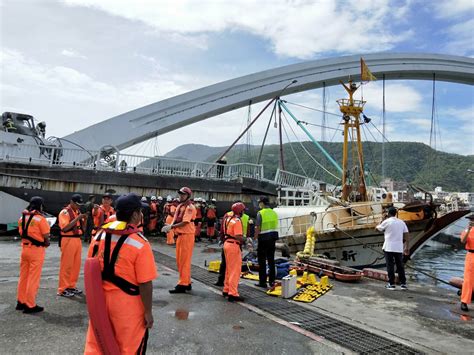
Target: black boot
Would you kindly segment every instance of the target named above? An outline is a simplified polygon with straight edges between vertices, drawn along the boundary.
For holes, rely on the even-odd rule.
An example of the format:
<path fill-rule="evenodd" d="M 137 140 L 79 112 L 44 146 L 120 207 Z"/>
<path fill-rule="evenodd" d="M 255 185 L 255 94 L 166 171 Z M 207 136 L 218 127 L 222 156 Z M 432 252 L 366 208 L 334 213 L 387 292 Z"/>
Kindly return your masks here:
<path fill-rule="evenodd" d="M 18 310 L 24 310 L 26 306 L 25 304 L 18 301 L 17 300 L 17 304 L 15 309 Z"/>
<path fill-rule="evenodd" d="M 231 302 L 243 302 L 244 300 L 244 298 L 240 296 L 235 296 L 229 295 L 228 297 L 228 301 Z"/>
<path fill-rule="evenodd" d="M 468 307 L 466 303 L 461 302 L 461 310 L 467 312 L 469 311 Z"/>
<path fill-rule="evenodd" d="M 45 309 L 44 308 L 37 305 L 31 308 L 25 305 L 25 310 L 24 308 L 23 313 L 29 314 L 41 312 Z"/>
<path fill-rule="evenodd" d="M 177 285 L 174 289 L 170 290 L 169 291 L 170 295 L 171 294 L 186 293 L 186 289 L 187 290 L 189 286 Z"/>
<path fill-rule="evenodd" d="M 225 297 L 229 296 L 228 295 L 228 292 L 222 292 L 222 296 Z"/>
<path fill-rule="evenodd" d="M 190 284 L 186 286 L 183 287 L 185 287 L 187 291 L 191 291 L 192 289 L 192 285 Z"/>

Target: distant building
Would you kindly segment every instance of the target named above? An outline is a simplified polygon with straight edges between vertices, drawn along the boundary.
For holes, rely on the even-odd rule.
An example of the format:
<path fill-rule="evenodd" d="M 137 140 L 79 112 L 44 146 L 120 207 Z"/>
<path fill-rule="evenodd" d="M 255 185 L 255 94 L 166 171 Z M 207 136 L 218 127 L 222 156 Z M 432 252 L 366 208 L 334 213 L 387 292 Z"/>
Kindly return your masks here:
<path fill-rule="evenodd" d="M 434 192 L 433 195 L 434 198 L 440 200 L 444 201 L 452 194 L 449 192 L 443 191 L 442 187 L 438 186 L 439 187 L 436 187 Z"/>
<path fill-rule="evenodd" d="M 393 201 L 396 202 L 406 202 L 410 201 L 411 198 L 409 192 L 405 190 L 400 190 L 402 191 L 394 191 L 392 192 L 393 196 Z"/>
<path fill-rule="evenodd" d="M 467 204 L 471 207 L 474 207 L 474 192 L 458 192 L 456 194 L 460 201 L 461 201 L 466 204 Z"/>
<path fill-rule="evenodd" d="M 395 181 L 389 178 L 385 178 L 380 184 L 380 186 L 384 188 L 388 191 L 390 192 L 397 191 L 402 191 L 407 190 L 407 186 L 408 187 L 406 182 L 403 182 Z"/>

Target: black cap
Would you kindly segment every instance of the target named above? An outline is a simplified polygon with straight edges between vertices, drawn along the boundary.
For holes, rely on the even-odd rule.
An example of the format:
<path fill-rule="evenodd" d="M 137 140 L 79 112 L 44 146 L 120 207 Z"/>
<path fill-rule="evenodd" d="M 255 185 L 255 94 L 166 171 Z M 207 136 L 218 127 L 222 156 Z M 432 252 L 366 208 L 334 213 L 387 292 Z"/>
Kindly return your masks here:
<path fill-rule="evenodd" d="M 82 205 L 84 202 L 82 196 L 83 195 L 78 194 L 74 194 L 73 196 L 72 194 L 71 201 L 72 201 L 77 204 L 80 205 Z"/>
<path fill-rule="evenodd" d="M 116 204 L 116 210 L 125 212 L 129 211 L 134 211 L 141 208 L 145 208 L 149 207 L 145 204 L 141 202 L 141 197 L 133 193 L 128 193 L 130 194 L 120 196 L 116 201 L 115 206 Z"/>
<path fill-rule="evenodd" d="M 395 207 L 392 207 L 388 208 L 388 215 L 392 216 L 396 216 L 397 212 L 397 209 Z"/>
<path fill-rule="evenodd" d="M 259 202 L 261 202 L 265 204 L 266 205 L 270 204 L 269 203 L 269 198 L 265 196 L 261 196 L 258 201 Z"/>
<path fill-rule="evenodd" d="M 109 198 L 113 199 L 113 195 L 109 192 L 107 192 L 103 194 L 102 197 L 103 198 Z"/>
<path fill-rule="evenodd" d="M 34 196 L 30 199 L 28 208 L 29 210 L 33 209 L 38 210 L 44 205 L 44 200 L 42 197 L 38 196 Z"/>

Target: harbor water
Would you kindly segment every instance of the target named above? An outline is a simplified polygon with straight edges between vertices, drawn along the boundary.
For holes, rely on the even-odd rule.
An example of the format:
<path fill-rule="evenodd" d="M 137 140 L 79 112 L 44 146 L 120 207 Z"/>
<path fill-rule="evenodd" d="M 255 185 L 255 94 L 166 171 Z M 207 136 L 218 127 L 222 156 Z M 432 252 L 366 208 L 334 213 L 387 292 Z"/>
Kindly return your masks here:
<path fill-rule="evenodd" d="M 456 249 L 455 247 L 440 243 L 432 239 L 416 254 L 408 265 L 425 272 L 441 280 L 449 281 L 451 277 L 463 277 L 464 263 L 466 252 L 464 249 Z M 409 273 L 414 281 L 432 285 L 434 284 L 440 287 L 454 289 L 451 287 L 412 269 L 407 268 L 408 275 Z M 468 220 L 463 218 L 442 231 L 457 236 L 468 226 Z"/>

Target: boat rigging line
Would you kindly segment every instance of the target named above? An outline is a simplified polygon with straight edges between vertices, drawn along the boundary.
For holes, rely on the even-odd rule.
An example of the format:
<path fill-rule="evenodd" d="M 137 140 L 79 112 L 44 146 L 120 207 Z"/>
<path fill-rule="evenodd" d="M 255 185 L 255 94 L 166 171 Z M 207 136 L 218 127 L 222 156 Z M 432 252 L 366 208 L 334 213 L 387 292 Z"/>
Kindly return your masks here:
<path fill-rule="evenodd" d="M 383 74 L 383 88 L 382 117 L 382 127 L 383 137 L 385 136 L 386 130 L 386 101 L 385 99 L 386 97 L 385 74 Z M 385 142 L 383 138 L 382 141 L 382 181 L 385 180 L 386 171 L 385 168 Z"/>
<path fill-rule="evenodd" d="M 280 95 L 290 86 L 298 82 L 296 79 L 294 79 L 284 87 L 280 91 L 277 96 L 273 97 L 264 107 L 252 121 L 247 126 L 245 129 L 236 139 L 219 157 L 216 161 L 218 161 L 222 159 L 235 145 L 242 137 L 252 126 L 260 117 L 266 110 L 270 105 L 276 101 L 280 100 Z M 212 169 L 213 167 L 212 165 L 206 172 L 203 176 L 207 176 Z"/>
<path fill-rule="evenodd" d="M 379 187 L 381 186 L 379 184 L 372 173 L 372 169 L 368 169 L 368 163 L 373 161 L 370 161 L 364 160 L 365 165 L 367 170 L 376 186 Z M 366 135 L 366 130 L 371 134 L 376 142 L 375 137 L 374 137 L 369 129 L 364 126 L 366 125 L 361 125 L 362 127 L 362 131 L 366 141 L 368 143 L 367 134 Z M 366 145 L 372 157 L 374 156 L 374 153 L 372 148 L 370 144 L 367 144 L 368 145 Z"/>
<path fill-rule="evenodd" d="M 314 138 L 311 134 L 304 126 L 300 124 L 300 122 L 286 106 L 282 101 L 280 101 L 280 105 L 306 134 L 310 139 L 321 151 L 331 163 L 335 166 L 338 171 L 342 174 L 343 172 L 342 168 L 339 165 L 323 147 Z"/>
<path fill-rule="evenodd" d="M 321 139 L 321 141 L 326 141 L 326 132 L 325 128 L 326 124 L 326 108 L 327 104 L 326 99 L 326 84 L 327 83 L 323 82 L 323 95 L 322 99 L 323 103 L 322 122 Z"/>
<path fill-rule="evenodd" d="M 317 161 L 307 149 L 302 142 L 298 140 L 299 143 L 303 149 L 314 162 L 322 169 L 337 180 L 338 181 L 342 180 L 341 179 L 341 178 L 337 176 L 325 168 L 321 163 Z M 286 116 L 284 112 L 282 112 L 283 116 L 287 122 L 294 135 L 297 137 L 297 136 L 293 129 L 289 123 L 289 121 Z"/>
<path fill-rule="evenodd" d="M 268 133 L 276 108 L 276 101 L 275 103 L 272 110 L 264 136 L 259 153 L 257 161 L 257 164 L 260 164 L 263 151 L 266 140 Z"/>
<path fill-rule="evenodd" d="M 335 128 L 327 126 L 319 125 L 317 124 L 304 121 L 298 121 L 302 123 L 302 124 L 309 125 L 319 127 L 326 129 L 329 129 L 338 131 L 343 132 L 343 130 L 339 128 Z"/>
<path fill-rule="evenodd" d="M 285 170 L 284 160 L 283 147 L 282 128 L 282 110 L 280 101 L 276 101 L 278 102 L 278 109 L 279 129 L 279 141 L 280 161 L 280 165 L 279 163 L 280 169 Z"/>
<path fill-rule="evenodd" d="M 300 168 L 303 172 L 305 176 L 309 176 L 308 175 L 300 161 L 293 147 L 293 144 L 290 139 L 287 131 L 284 125 L 282 123 L 282 126 L 289 144 L 290 148 L 292 151 Z M 285 119 L 286 121 L 286 118 Z M 288 121 L 287 122 L 288 124 Z"/>
<path fill-rule="evenodd" d="M 332 112 L 329 112 L 327 111 L 314 108 L 300 104 L 294 103 L 295 102 L 290 102 L 286 100 L 280 100 L 284 103 L 287 103 L 291 105 L 297 106 L 308 109 L 310 110 L 319 112 L 335 116 L 340 117 L 341 117 L 341 114 L 337 114 Z"/>
<path fill-rule="evenodd" d="M 424 275 L 440 282 L 448 285 L 452 287 L 456 287 L 452 285 L 449 282 L 438 278 L 424 271 L 414 267 L 407 264 L 405 264 L 405 268 L 406 267 L 420 273 Z M 333 227 L 347 236 L 351 238 L 359 244 L 376 252 L 381 255 L 385 254 L 381 252 L 380 251 L 374 248 L 373 248 L 367 244 L 358 240 L 354 237 L 340 228 L 333 224 Z"/>

